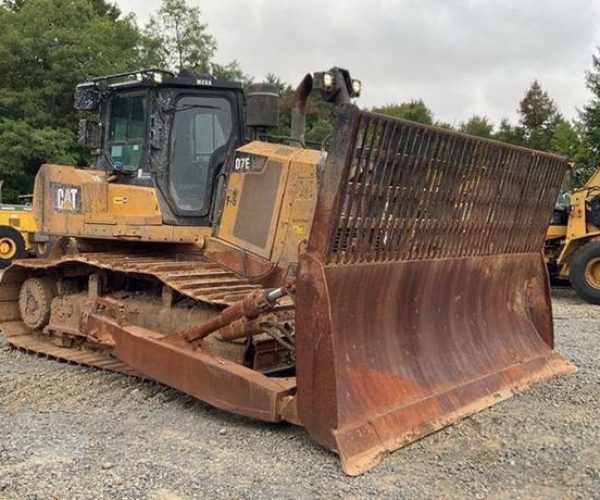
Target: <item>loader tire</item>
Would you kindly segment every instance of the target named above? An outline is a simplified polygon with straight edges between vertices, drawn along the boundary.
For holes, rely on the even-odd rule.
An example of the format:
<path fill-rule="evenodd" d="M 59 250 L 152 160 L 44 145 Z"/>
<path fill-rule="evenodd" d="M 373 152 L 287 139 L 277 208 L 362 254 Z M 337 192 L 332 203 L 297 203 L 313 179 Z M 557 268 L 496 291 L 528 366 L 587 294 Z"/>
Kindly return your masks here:
<path fill-rule="evenodd" d="M 8 267 L 14 259 L 19 259 L 24 258 L 28 255 L 25 249 L 25 242 L 22 235 L 17 230 L 10 226 L 0 226 L 0 268 Z"/>
<path fill-rule="evenodd" d="M 580 247 L 574 254 L 570 263 L 570 273 L 569 277 L 572 286 L 580 297 L 586 301 L 593 304 L 600 304 L 600 241 L 593 240 Z"/>

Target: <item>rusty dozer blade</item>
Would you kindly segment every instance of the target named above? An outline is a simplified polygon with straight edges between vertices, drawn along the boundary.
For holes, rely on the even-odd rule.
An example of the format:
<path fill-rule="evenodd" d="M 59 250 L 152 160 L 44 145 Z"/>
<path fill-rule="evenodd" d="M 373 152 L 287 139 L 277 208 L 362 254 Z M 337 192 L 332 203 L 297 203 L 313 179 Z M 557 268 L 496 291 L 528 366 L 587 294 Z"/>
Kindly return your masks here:
<path fill-rule="evenodd" d="M 553 376 L 575 370 L 573 366 L 553 351 L 553 331 L 549 287 L 541 251 L 548 220 L 567 165 L 563 158 L 365 112 L 348 105 L 338 116 L 338 126 L 324 167 L 313 228 L 299 265 L 296 300 L 298 415 L 314 439 L 339 454 L 345 471 L 353 476 L 369 469 L 385 454 Z"/>

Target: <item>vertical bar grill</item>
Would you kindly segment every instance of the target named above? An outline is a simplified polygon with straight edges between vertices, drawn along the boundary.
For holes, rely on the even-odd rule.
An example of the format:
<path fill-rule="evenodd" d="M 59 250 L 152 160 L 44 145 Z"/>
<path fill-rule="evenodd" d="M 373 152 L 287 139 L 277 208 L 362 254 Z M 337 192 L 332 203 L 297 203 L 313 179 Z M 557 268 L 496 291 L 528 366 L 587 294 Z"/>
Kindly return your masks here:
<path fill-rule="evenodd" d="M 334 264 L 451 258 L 516 253 L 536 252 L 541 249 L 551 207 L 549 195 L 562 180 L 566 159 L 557 156 L 366 112 L 359 112 L 350 142 L 350 152 L 345 161 L 340 184 L 342 188 L 336 210 L 336 222 L 327 247 L 327 263 Z M 541 182 L 538 174 L 543 169 L 546 173 Z"/>

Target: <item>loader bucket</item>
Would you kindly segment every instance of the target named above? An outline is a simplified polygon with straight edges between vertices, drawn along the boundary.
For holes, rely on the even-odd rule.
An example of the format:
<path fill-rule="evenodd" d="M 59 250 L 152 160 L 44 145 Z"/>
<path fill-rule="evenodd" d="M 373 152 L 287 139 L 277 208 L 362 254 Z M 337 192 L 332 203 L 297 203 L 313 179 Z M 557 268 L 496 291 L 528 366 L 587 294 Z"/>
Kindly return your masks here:
<path fill-rule="evenodd" d="M 548 281 L 541 251 L 547 225 L 567 164 L 563 158 L 365 112 L 348 105 L 339 112 L 337 127 L 321 177 L 313 229 L 299 264 L 296 299 L 298 416 L 315 440 L 338 453 L 347 474 L 360 474 L 375 465 L 386 452 L 392 451 L 543 380 L 575 369 L 553 350 L 553 331 Z"/>

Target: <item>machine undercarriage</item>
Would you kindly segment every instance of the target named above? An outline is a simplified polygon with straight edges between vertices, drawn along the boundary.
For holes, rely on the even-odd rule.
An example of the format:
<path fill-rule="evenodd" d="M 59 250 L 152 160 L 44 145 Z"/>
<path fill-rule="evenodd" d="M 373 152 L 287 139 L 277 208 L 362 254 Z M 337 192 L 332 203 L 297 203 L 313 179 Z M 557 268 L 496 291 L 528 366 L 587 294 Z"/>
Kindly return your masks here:
<path fill-rule="evenodd" d="M 127 373 L 136 373 L 135 367 L 125 365 L 114 357 L 112 351 L 118 343 L 112 336 L 123 336 L 123 328 L 132 328 L 147 335 L 140 336 L 155 341 L 170 342 L 179 349 L 205 353 L 222 365 L 222 376 L 227 376 L 227 370 L 235 364 L 260 378 L 281 378 L 290 389 L 295 371 L 294 307 L 289 298 L 267 307 L 250 317 L 252 329 L 239 321 L 247 317 L 242 313 L 231 319 L 219 321 L 219 334 L 210 332 L 201 338 L 186 338 L 186 332 L 220 318 L 221 314 L 250 296 L 257 298 L 245 303 L 256 303 L 264 292 L 261 286 L 250 282 L 218 264 L 197 256 L 128 251 L 120 253 L 103 253 L 91 252 L 51 259 L 24 261 L 10 269 L 2 282 L 3 312 L 1 327 L 10 343 L 16 347 L 66 361 Z M 270 419 L 281 419 L 272 411 Z"/>

